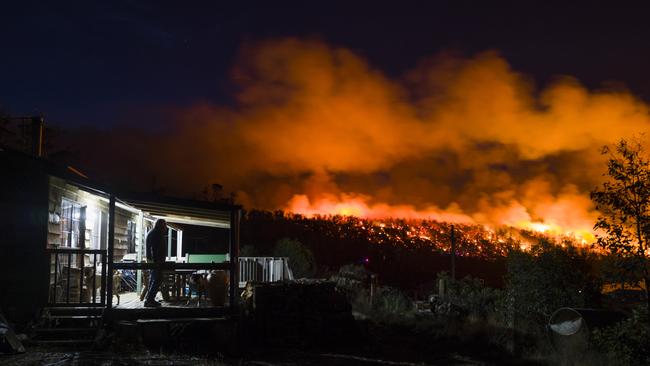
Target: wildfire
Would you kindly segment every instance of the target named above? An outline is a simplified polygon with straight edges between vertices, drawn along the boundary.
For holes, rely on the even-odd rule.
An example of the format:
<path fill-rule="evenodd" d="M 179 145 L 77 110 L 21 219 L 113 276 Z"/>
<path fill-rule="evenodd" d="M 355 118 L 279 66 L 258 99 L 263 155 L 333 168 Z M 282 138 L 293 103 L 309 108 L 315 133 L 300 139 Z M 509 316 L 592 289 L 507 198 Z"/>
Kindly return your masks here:
<path fill-rule="evenodd" d="M 365 230 L 372 230 L 377 241 L 395 240 L 389 218 L 485 227 L 479 238 L 506 245 L 507 239 L 495 233 L 504 226 L 545 236 L 568 237 L 585 245 L 593 244 L 596 214 L 587 192 L 602 183 L 605 162 L 599 152 L 603 145 L 647 131 L 650 121 L 650 105 L 621 88 L 590 90 L 574 78 L 559 78 L 549 84 L 536 85 L 529 77 L 517 71 L 497 52 L 487 51 L 465 59 L 446 55 L 434 56 L 394 79 L 351 50 L 319 41 L 288 38 L 247 44 L 233 66 L 233 105 L 201 103 L 180 112 L 172 126 L 162 126 L 160 135 L 100 131 L 71 136 L 68 143 L 99 171 L 110 173 L 109 180 L 131 186 L 136 175 L 141 178 L 138 189 L 151 189 L 151 177 L 156 177 L 156 187 L 194 197 L 196 188 L 213 181 L 223 185 L 223 190 L 236 193 L 237 202 L 250 209 L 284 210 L 308 216 L 333 215 L 362 218 Z M 448 234 L 448 226 L 439 226 L 440 232 L 423 229 L 424 225 L 409 225 L 409 234 L 399 235 L 405 241 L 433 242 Z M 132 160 L 135 150 L 142 173 L 134 175 L 119 162 Z M 116 171 L 124 172 L 123 178 L 112 175 Z M 386 227 L 373 225 L 380 220 Z"/>
<path fill-rule="evenodd" d="M 331 215 L 319 215 L 307 216 L 295 213 L 286 213 L 278 219 L 298 223 L 300 228 L 310 231 L 316 230 L 323 236 L 345 241 L 353 237 L 355 241 L 367 242 L 396 249 L 401 248 L 426 252 L 448 253 L 450 249 L 450 242 L 451 224 L 429 220 L 410 220 L 390 218 L 375 220 L 351 216 Z M 536 240 L 544 236 L 534 232 L 505 227 L 494 229 L 484 225 L 464 224 L 454 224 L 454 232 L 456 240 L 456 252 L 458 256 L 478 257 L 490 260 L 496 258 L 506 256 L 511 249 L 529 250 Z"/>
<path fill-rule="evenodd" d="M 295 195 L 288 203 L 286 209 L 291 212 L 298 213 L 309 217 L 319 215 L 329 215 L 352 216 L 370 219 L 376 219 L 395 218 L 411 220 L 431 220 L 443 222 L 470 224 L 476 223 L 471 217 L 459 212 L 447 211 L 433 207 L 422 210 L 417 210 L 414 206 L 408 205 L 368 204 L 369 197 L 361 195 L 343 195 L 339 198 L 333 195 L 325 195 L 321 198 L 312 202 L 306 195 Z"/>
<path fill-rule="evenodd" d="M 522 216 L 526 219 L 515 220 L 511 211 L 501 216 L 500 220 L 489 222 L 480 222 L 486 215 L 482 214 L 468 215 L 461 212 L 451 212 L 433 207 L 420 211 L 411 205 L 369 204 L 369 197 L 358 195 L 343 195 L 339 197 L 332 195 L 325 195 L 321 198 L 312 201 L 305 195 L 295 195 L 286 206 L 287 211 L 308 217 L 329 216 L 355 217 L 375 221 L 368 226 L 370 231 L 377 230 L 383 231 L 387 228 L 395 228 L 394 222 L 398 221 L 419 222 L 434 222 L 481 227 L 486 240 L 493 240 L 496 236 L 494 231 L 495 227 L 509 227 L 541 234 L 552 237 L 560 237 L 572 239 L 576 243 L 585 246 L 594 242 L 595 238 L 588 220 L 582 220 L 583 227 L 572 226 L 575 222 L 563 225 L 558 222 L 558 217 L 550 217 L 544 221 L 535 221 L 528 219 L 531 216 L 524 211 Z M 405 232 L 405 237 L 410 238 L 416 237 L 425 241 L 431 241 L 435 239 L 424 225 L 411 225 Z M 520 244 L 521 250 L 526 250 L 530 245 L 524 241 Z M 445 234 L 445 230 L 441 228 L 437 234 Z M 497 242 L 503 243 L 502 239 L 496 238 Z M 482 247 L 477 244 L 479 251 Z M 392 223 L 387 226 L 386 221 Z"/>
<path fill-rule="evenodd" d="M 560 236 L 571 237 L 577 240 L 579 244 L 585 245 L 593 243 L 595 241 L 595 237 L 591 229 L 585 228 L 576 228 L 562 227 L 561 225 L 553 224 L 547 224 L 540 222 L 521 222 L 514 226 L 521 229 L 525 229 L 552 236 Z"/>

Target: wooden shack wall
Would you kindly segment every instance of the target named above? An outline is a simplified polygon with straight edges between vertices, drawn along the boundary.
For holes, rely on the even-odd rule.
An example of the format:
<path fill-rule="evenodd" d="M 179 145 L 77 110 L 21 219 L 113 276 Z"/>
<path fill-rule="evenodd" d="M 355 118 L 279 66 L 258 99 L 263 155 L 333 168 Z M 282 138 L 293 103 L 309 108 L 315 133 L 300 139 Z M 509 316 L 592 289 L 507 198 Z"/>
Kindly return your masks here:
<path fill-rule="evenodd" d="M 65 180 L 55 177 L 50 177 L 49 205 L 49 213 L 61 216 L 61 204 L 64 197 L 82 205 L 89 205 L 100 210 L 103 215 L 108 215 L 108 203 L 106 199 L 101 199 L 97 196 L 65 182 Z M 128 221 L 137 222 L 138 215 L 122 208 L 116 207 L 115 213 L 115 224 L 114 257 L 116 262 L 121 260 L 128 251 Z M 61 224 L 48 223 L 48 247 L 54 247 L 61 244 Z M 90 248 L 91 244 L 90 240 L 92 228 L 86 227 L 85 247 Z M 136 235 L 138 235 L 136 226 Z"/>
<path fill-rule="evenodd" d="M 47 195 L 48 179 L 39 162 L 30 158 L 20 158 L 2 153 L 0 157 L 0 170 L 2 174 L 0 181 L 0 265 L 2 269 L 2 277 L 0 281 L 0 308 L 11 322 L 21 325 L 33 319 L 47 302 L 47 270 L 48 258 L 44 250 L 47 239 L 47 226 L 48 214 Z"/>
<path fill-rule="evenodd" d="M 128 221 L 137 222 L 137 215 L 126 210 L 116 207 L 115 213 L 115 228 L 114 251 L 114 261 L 119 262 L 128 251 Z M 136 232 L 137 230 L 137 224 L 136 226 Z"/>

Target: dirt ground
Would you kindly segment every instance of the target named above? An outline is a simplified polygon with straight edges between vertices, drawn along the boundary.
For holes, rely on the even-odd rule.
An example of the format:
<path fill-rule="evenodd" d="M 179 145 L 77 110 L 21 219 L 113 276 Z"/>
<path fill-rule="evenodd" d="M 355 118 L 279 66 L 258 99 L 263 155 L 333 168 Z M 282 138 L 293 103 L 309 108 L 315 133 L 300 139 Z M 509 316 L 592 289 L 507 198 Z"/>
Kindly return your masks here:
<path fill-rule="evenodd" d="M 0 365 L 7 366 L 29 366 L 33 365 L 56 366 L 80 366 L 91 365 L 114 366 L 165 365 L 189 365 L 208 366 L 229 365 L 216 356 L 210 359 L 185 355 L 162 354 L 146 351 L 135 353 L 122 354 L 116 352 L 70 351 L 66 351 L 59 348 L 45 349 L 47 348 L 38 348 L 36 349 L 29 349 L 25 354 L 9 355 L 0 355 Z"/>
<path fill-rule="evenodd" d="M 89 366 L 93 365 L 112 366 L 175 365 L 218 366 L 224 365 L 251 366 L 314 366 L 327 365 L 340 366 L 363 365 L 415 366 L 460 365 L 490 365 L 495 363 L 487 362 L 456 354 L 442 355 L 439 359 L 428 362 L 418 362 L 384 359 L 372 356 L 336 353 L 295 351 L 280 351 L 248 356 L 240 358 L 226 358 L 220 355 L 202 356 L 194 356 L 182 354 L 158 353 L 145 350 L 137 352 L 121 353 L 114 351 L 67 351 L 55 348 L 50 349 L 42 348 L 32 349 L 23 354 L 13 355 L 0 355 L 0 366 L 29 366 L 33 365 L 54 366 Z"/>
<path fill-rule="evenodd" d="M 332 365 L 336 366 L 367 365 L 416 366 L 455 365 L 535 365 L 530 362 L 512 357 L 503 350 L 482 340 L 462 339 L 450 337 L 441 337 L 434 323 L 415 328 L 413 324 L 390 325 L 360 320 L 357 324 L 359 329 L 353 336 L 329 344 L 317 335 L 307 343 L 286 343 L 296 339 L 290 337 L 272 345 L 261 345 L 245 341 L 237 346 L 236 356 L 226 357 L 219 352 L 217 340 L 208 333 L 190 332 L 194 338 L 172 343 L 174 347 L 162 349 L 158 346 L 146 345 L 132 337 L 117 338 L 103 350 L 99 351 L 54 347 L 47 348 L 27 347 L 27 353 L 14 355 L 0 355 L 0 366 L 44 365 L 49 366 L 118 365 L 185 365 L 212 366 L 223 365 L 252 366 L 303 366 Z"/>

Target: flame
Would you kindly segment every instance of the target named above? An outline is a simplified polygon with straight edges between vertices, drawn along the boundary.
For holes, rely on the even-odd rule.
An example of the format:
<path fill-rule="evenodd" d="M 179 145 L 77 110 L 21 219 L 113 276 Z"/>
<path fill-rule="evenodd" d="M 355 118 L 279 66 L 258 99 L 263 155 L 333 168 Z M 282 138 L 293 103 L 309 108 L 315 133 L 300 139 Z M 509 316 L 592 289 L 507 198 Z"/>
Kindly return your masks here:
<path fill-rule="evenodd" d="M 468 225 L 481 225 L 489 231 L 498 226 L 506 226 L 556 237 L 565 237 L 573 239 L 579 244 L 588 245 L 595 241 L 595 237 L 588 220 L 582 222 L 583 226 L 573 226 L 571 222 L 563 224 L 558 221 L 562 218 L 550 216 L 543 221 L 529 220 L 530 216 L 522 206 L 503 211 L 498 221 L 488 222 L 479 221 L 485 217 L 484 213 L 478 213 L 473 216 L 459 211 L 452 206 L 449 211 L 433 207 L 420 210 L 410 205 L 391 205 L 383 203 L 370 204 L 370 197 L 361 195 L 345 194 L 338 196 L 331 194 L 323 194 L 318 198 L 311 201 L 307 195 L 294 195 L 286 206 L 284 210 L 309 217 L 324 216 L 347 216 L 373 220 L 392 219 L 417 220 L 427 220 L 448 223 L 454 223 Z M 417 236 L 428 241 L 430 238 L 424 234 L 419 234 L 413 231 L 408 231 L 407 236 Z M 376 222 L 374 226 L 385 228 L 386 224 L 382 222 Z M 521 249 L 525 250 L 531 246 L 522 242 Z M 491 234 L 488 234 L 488 239 L 492 239 Z M 563 205 L 561 202 L 554 205 Z"/>
<path fill-rule="evenodd" d="M 339 198 L 334 195 L 328 195 L 326 194 L 311 202 L 307 195 L 294 195 L 285 208 L 288 211 L 304 215 L 310 217 L 321 215 L 331 215 L 350 216 L 371 219 L 400 218 L 410 220 L 432 220 L 442 222 L 469 224 L 475 223 L 472 218 L 462 213 L 442 210 L 432 207 L 422 210 L 417 210 L 414 206 L 408 205 L 391 205 L 383 203 L 375 204 L 369 204 L 369 196 L 344 194 Z"/>

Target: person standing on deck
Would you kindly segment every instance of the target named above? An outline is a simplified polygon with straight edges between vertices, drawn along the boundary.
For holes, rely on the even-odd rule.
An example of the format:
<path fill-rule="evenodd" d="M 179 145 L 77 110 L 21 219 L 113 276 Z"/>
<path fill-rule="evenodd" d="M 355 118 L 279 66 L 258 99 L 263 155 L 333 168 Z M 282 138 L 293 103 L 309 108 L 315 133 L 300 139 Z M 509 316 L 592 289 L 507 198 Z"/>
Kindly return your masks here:
<path fill-rule="evenodd" d="M 167 226 L 166 221 L 162 219 L 158 219 L 155 223 L 153 228 L 148 232 L 146 238 L 147 260 L 156 264 L 164 263 L 166 258 L 166 244 L 165 237 L 167 230 Z M 146 307 L 159 307 L 162 305 L 154 299 L 159 290 L 161 282 L 161 268 L 155 268 L 149 272 L 150 274 L 148 289 L 144 305 Z"/>

